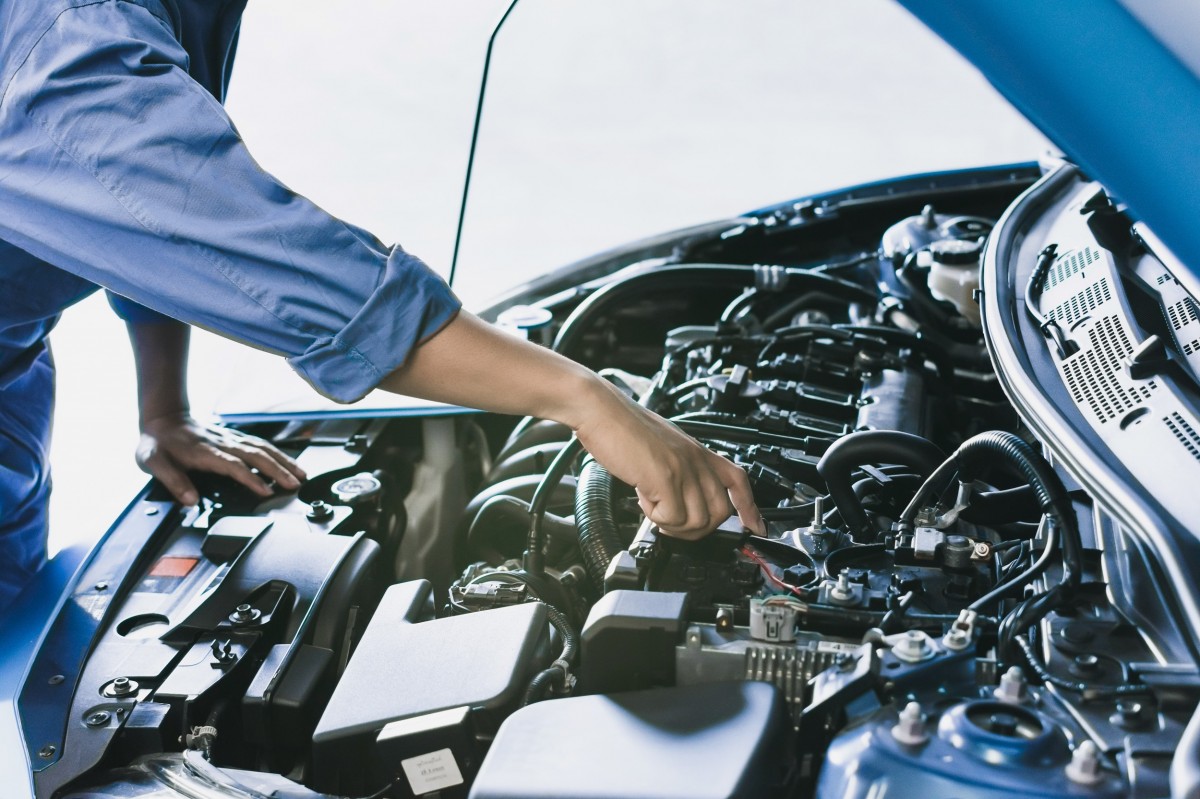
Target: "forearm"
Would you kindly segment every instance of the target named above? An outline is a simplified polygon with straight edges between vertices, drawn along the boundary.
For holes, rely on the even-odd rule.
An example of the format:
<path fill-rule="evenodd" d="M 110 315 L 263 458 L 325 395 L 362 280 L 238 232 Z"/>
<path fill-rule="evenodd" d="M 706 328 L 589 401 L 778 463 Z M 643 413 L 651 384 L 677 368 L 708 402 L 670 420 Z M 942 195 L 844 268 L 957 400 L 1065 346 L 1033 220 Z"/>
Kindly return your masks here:
<path fill-rule="evenodd" d="M 379 387 L 397 393 L 500 413 L 532 416 L 561 422 L 577 430 L 583 424 L 589 406 L 620 400 L 594 372 L 545 348 L 525 341 L 492 326 L 463 310 L 438 333 L 415 349 L 404 366 L 387 376 Z"/>
<path fill-rule="evenodd" d="M 139 421 L 144 426 L 146 422 L 165 417 L 187 414 L 190 410 L 187 391 L 187 363 L 190 338 L 190 326 L 179 322 L 168 321 L 151 323 L 131 323 L 127 325 L 134 356 L 137 378 Z"/>

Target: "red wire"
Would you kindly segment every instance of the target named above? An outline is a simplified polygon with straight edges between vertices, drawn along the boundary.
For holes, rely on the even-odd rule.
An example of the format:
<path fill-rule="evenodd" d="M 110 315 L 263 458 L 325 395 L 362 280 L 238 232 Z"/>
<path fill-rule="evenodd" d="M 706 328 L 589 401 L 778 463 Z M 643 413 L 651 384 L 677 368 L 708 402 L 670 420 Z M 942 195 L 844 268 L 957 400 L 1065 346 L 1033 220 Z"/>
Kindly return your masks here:
<path fill-rule="evenodd" d="M 770 582 L 778 587 L 798 595 L 803 596 L 801 589 L 787 583 L 775 576 L 770 567 L 760 556 L 748 547 L 742 547 L 741 553 L 748 557 L 758 565 L 763 574 Z"/>

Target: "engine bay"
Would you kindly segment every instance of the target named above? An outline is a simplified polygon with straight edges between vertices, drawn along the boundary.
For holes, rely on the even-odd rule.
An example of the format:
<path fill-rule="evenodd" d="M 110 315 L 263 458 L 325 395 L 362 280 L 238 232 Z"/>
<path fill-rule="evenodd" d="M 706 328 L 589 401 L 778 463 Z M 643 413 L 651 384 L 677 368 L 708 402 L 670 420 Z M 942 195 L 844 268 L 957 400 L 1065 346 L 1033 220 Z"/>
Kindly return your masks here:
<path fill-rule="evenodd" d="M 1041 444 L 1007 398 L 990 360 L 978 308 L 981 253 L 1001 211 L 1028 182 L 941 194 L 850 234 L 787 233 L 795 220 L 819 226 L 838 209 L 802 204 L 547 298 L 514 330 L 594 368 L 630 397 L 746 469 L 769 534 L 755 537 L 733 518 L 698 542 L 666 537 L 644 518 L 632 491 L 590 458 L 567 428 L 552 422 L 446 410 L 415 416 L 260 421 L 242 425 L 296 456 L 311 478 L 302 489 L 264 502 L 213 478 L 199 507 L 183 510 L 153 491 L 132 505 L 106 545 L 119 553 L 89 564 L 74 598 L 78 614 L 97 623 L 88 658 L 63 646 L 44 655 L 22 697 L 25 708 L 48 706 L 62 682 L 75 685 L 68 711 L 24 725 L 31 751 L 50 753 L 33 767 L 40 797 L 130 797 L 658 797 L 1167 796 L 1169 764 L 1196 702 L 1197 672 L 1152 562 Z"/>

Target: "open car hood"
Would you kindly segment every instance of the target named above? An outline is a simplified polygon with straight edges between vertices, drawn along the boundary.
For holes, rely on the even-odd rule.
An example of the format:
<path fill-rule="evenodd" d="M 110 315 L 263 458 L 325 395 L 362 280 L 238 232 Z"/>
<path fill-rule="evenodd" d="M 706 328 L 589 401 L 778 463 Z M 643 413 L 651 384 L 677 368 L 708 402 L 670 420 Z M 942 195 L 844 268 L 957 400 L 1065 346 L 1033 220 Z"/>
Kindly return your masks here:
<path fill-rule="evenodd" d="M 1077 164 L 1132 209 L 1194 274 L 1200 269 L 1200 228 L 1194 223 L 1200 211 L 1200 149 L 1195 146 L 1194 134 L 1200 126 L 1200 58 L 1193 44 L 1200 27 L 1200 6 L 1185 2 L 1134 0 L 1098 0 L 1087 4 L 1085 13 L 1077 4 L 987 1 L 966 4 L 935 0 L 899 0 L 905 7 L 973 63 L 1018 110 L 1037 126 Z"/>

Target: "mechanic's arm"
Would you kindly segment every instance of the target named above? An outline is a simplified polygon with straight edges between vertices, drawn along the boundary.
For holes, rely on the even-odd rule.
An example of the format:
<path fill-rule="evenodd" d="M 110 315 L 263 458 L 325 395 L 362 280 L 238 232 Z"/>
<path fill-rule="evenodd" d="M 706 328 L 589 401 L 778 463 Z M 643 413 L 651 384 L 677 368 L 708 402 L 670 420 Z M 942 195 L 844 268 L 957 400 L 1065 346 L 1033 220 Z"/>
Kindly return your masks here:
<path fill-rule="evenodd" d="M 37 257 L 160 313 L 280 355 L 318 391 L 336 401 L 352 402 L 377 387 L 499 411 L 546 416 L 572 425 L 600 462 L 640 491 L 644 508 L 671 533 L 694 534 L 708 529 L 731 508 L 728 487 L 749 526 L 759 526 L 745 476 L 662 421 L 628 402 L 577 365 L 458 314 L 461 305 L 443 281 L 418 258 L 332 216 L 270 175 L 253 159 L 221 105 L 187 74 L 188 57 L 175 39 L 170 21 L 155 16 L 155 3 L 83 3 L 66 9 L 26 55 L 13 56 L 18 67 L 0 100 L 0 234 Z M 398 193 L 420 189 L 397 183 Z"/>
<path fill-rule="evenodd" d="M 765 532 L 744 470 L 708 450 L 658 416 L 643 409 L 590 370 L 555 353 L 496 329 L 463 310 L 444 328 L 412 351 L 407 362 L 380 382 L 380 389 L 502 413 L 533 416 L 563 422 L 575 431 L 588 451 L 617 478 L 636 488 L 643 512 L 667 533 L 693 538 L 711 531 L 736 509 L 743 525 L 759 533 Z"/>
<path fill-rule="evenodd" d="M 288 490 L 297 489 L 305 475 L 293 460 L 266 441 L 225 428 L 197 423 L 190 415 L 186 380 L 190 327 L 182 323 L 163 317 L 154 321 L 128 321 L 127 326 L 134 354 L 137 375 L 140 439 L 136 455 L 139 466 L 157 479 L 184 505 L 193 505 L 199 501 L 199 494 L 186 472 L 201 471 L 227 475 L 264 498 L 272 493 L 267 479 Z"/>

